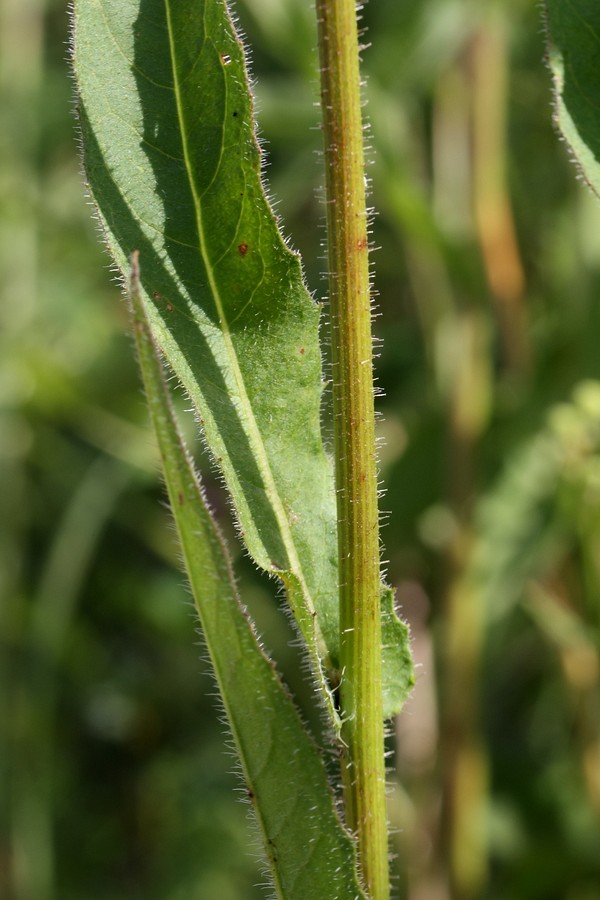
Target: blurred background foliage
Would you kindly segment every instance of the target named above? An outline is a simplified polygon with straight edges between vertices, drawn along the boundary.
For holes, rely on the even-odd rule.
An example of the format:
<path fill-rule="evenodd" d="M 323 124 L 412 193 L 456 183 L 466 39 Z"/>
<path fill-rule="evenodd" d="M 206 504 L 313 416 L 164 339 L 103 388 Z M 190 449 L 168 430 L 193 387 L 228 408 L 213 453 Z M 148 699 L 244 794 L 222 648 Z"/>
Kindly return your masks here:
<path fill-rule="evenodd" d="M 413 900 L 488 898 L 592 900 L 600 890 L 600 206 L 579 183 L 552 126 L 540 9 L 526 0 L 371 1 L 362 14 L 370 47 L 364 52 L 374 223 L 381 423 L 385 553 L 399 604 L 411 623 L 419 675 L 414 695 L 390 736 L 390 797 L 396 896 Z M 74 137 L 65 0 L 0 0 L 0 897 L 10 900 L 249 898 L 264 896 L 264 875 L 235 772 L 178 562 L 127 330 L 126 312 L 84 202 Z M 325 296 L 314 14 L 307 0 L 240 0 L 234 8 L 249 44 L 270 191 L 293 245 L 302 252 L 309 288 Z M 290 631 L 274 600 L 275 586 L 253 572 L 235 541 L 224 499 L 205 454 L 198 452 L 212 498 L 232 539 L 242 594 L 301 699 L 309 695 L 290 644 Z"/>

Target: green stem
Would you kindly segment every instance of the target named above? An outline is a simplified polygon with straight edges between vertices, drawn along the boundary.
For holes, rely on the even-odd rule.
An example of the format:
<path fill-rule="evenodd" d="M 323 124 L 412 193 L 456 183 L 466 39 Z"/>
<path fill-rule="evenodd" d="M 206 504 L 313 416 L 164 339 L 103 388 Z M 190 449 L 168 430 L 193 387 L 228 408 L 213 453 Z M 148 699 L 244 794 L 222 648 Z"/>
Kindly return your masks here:
<path fill-rule="evenodd" d="M 338 503 L 338 545 L 340 572 L 341 684 L 342 735 L 347 751 L 344 768 L 344 799 L 348 824 L 357 834 L 361 868 L 366 888 L 374 900 L 385 900 L 389 895 L 381 666 L 380 571 L 369 267 L 358 40 L 355 0 L 317 0 L 325 149 L 330 303 L 333 352 L 336 483 Z"/>

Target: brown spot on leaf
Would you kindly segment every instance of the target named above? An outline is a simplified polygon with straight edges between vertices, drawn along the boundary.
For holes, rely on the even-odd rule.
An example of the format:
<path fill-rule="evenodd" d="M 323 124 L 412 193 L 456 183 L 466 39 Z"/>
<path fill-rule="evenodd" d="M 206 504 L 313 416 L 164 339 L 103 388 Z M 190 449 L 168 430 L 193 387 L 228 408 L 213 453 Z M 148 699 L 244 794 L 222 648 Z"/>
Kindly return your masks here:
<path fill-rule="evenodd" d="M 152 296 L 155 301 L 160 302 L 165 302 L 165 307 L 167 312 L 172 312 L 174 308 L 173 304 L 170 301 L 157 291 L 155 291 Z"/>
<path fill-rule="evenodd" d="M 249 248 L 247 243 L 242 243 L 238 245 L 238 251 L 241 256 L 245 256 L 247 253 Z"/>

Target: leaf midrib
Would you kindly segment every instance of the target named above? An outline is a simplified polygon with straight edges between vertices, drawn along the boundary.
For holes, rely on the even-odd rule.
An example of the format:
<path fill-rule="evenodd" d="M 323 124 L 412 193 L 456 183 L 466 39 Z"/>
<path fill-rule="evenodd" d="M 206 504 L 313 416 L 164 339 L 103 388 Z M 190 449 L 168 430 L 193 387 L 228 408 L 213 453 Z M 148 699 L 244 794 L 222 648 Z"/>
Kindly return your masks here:
<path fill-rule="evenodd" d="M 318 643 L 326 647 L 315 613 L 316 609 L 307 584 L 281 498 L 270 466 L 263 439 L 253 412 L 237 356 L 213 267 L 207 251 L 200 197 L 197 192 L 192 174 L 185 121 L 182 108 L 179 77 L 177 69 L 169 0 L 165 0 L 168 37 L 173 71 L 175 101 L 181 133 L 183 158 L 194 205 L 199 243 L 199 251 L 206 268 L 208 283 L 212 293 L 222 332 L 225 347 L 228 354 L 241 403 L 245 411 L 250 440 L 270 503 L 274 513 L 288 558 L 289 569 L 299 580 L 309 611 L 313 614 L 315 635 Z M 275 573 L 278 569 L 272 562 L 272 569 Z"/>

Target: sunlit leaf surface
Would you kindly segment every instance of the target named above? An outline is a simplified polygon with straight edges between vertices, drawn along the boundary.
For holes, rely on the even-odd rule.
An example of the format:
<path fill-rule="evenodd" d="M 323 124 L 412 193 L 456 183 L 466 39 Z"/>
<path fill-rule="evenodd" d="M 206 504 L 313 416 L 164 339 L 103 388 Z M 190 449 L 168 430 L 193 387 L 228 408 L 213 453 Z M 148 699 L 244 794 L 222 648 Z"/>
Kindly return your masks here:
<path fill-rule="evenodd" d="M 209 446 L 231 493 L 242 538 L 258 566 L 283 578 L 291 606 L 311 652 L 315 669 L 336 667 L 338 653 L 336 515 L 331 464 L 323 448 L 320 427 L 322 383 L 318 330 L 319 310 L 305 289 L 298 257 L 285 246 L 264 194 L 243 52 L 223 2 L 167 3 L 157 0 L 78 0 L 75 7 L 75 58 L 85 165 L 90 187 L 111 253 L 122 273 L 132 252 L 139 251 L 142 295 L 154 336 L 196 406 Z M 408 675 L 400 682 L 395 669 L 388 684 L 397 709 L 404 697 Z"/>

